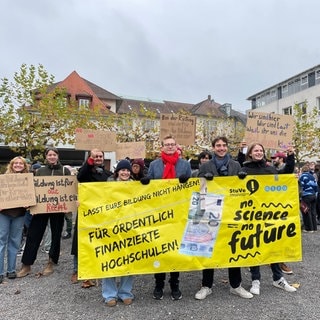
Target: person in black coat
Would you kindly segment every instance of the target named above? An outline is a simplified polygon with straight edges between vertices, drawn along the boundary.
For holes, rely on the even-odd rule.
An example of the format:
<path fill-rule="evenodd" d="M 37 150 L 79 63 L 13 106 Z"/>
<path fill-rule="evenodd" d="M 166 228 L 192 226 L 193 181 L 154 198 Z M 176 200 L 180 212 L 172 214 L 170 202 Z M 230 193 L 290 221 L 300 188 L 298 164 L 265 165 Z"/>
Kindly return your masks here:
<path fill-rule="evenodd" d="M 90 151 L 87 159 L 83 165 L 79 170 L 77 177 L 77 179 L 80 183 L 93 182 L 103 182 L 107 181 L 112 174 L 112 172 L 105 169 L 104 166 L 104 153 L 99 149 L 94 148 Z M 71 280 L 72 283 L 78 283 L 78 273 L 77 275 L 78 267 L 78 224 L 78 220 L 76 216 L 76 218 L 72 242 L 71 254 L 74 255 L 74 268 Z M 96 284 L 90 280 L 85 280 L 81 283 L 83 288 L 87 288 Z"/>
<path fill-rule="evenodd" d="M 254 143 L 248 149 L 246 155 L 246 160 L 243 164 L 242 172 L 251 175 L 262 175 L 271 174 L 288 173 L 292 173 L 294 169 L 294 153 L 291 147 L 287 149 L 287 159 L 285 167 L 280 170 L 278 170 L 273 166 L 266 161 L 266 157 L 265 150 L 262 144 Z M 284 290 L 288 292 L 293 292 L 297 289 L 288 284 L 284 277 L 279 263 L 273 263 L 270 265 L 273 275 L 273 286 Z M 260 294 L 260 281 L 261 275 L 259 266 L 255 266 L 250 268 L 252 281 L 252 286 L 250 290 L 251 293 L 258 295 Z"/>

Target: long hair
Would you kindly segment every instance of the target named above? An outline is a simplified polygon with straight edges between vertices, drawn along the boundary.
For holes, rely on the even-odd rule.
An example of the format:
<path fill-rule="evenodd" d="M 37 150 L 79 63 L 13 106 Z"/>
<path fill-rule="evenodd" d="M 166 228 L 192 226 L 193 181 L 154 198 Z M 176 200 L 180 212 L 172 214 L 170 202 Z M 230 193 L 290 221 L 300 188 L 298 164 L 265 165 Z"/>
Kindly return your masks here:
<path fill-rule="evenodd" d="M 258 143 L 252 143 L 248 148 L 246 155 L 246 161 L 252 161 L 252 158 L 250 154 L 251 154 L 254 147 L 258 145 L 259 146 L 262 148 L 264 156 L 264 160 L 266 160 L 266 155 L 265 150 L 262 144 Z"/>
<path fill-rule="evenodd" d="M 26 159 L 20 156 L 17 156 L 12 159 L 7 166 L 6 172 L 4 173 L 15 173 L 17 172 L 13 170 L 13 165 L 15 161 L 20 160 L 22 161 L 24 165 L 24 169 L 20 172 L 18 173 L 28 173 L 29 171 L 29 167 L 27 163 Z"/>

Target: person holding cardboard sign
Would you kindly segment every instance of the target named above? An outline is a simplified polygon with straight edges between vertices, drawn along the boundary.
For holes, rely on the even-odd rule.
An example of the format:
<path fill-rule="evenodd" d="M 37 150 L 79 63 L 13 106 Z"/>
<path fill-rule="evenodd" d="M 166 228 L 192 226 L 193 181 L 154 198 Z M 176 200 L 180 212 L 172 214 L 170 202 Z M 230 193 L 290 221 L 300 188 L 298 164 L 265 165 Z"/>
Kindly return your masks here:
<path fill-rule="evenodd" d="M 54 271 L 53 266 L 58 263 L 60 253 L 61 237 L 64 221 L 64 212 L 52 212 L 33 215 L 28 231 L 24 252 L 21 260 L 22 262 L 22 267 L 16 276 L 20 278 L 31 274 L 31 267 L 36 259 L 38 250 L 49 220 L 50 220 L 51 234 L 51 244 L 48 263 L 41 274 L 44 275 L 50 275 Z M 56 176 L 71 175 L 69 169 L 63 167 L 59 160 L 59 151 L 53 147 L 46 148 L 45 154 L 46 164 L 37 170 L 35 176 Z"/>
<path fill-rule="evenodd" d="M 20 207 L 14 208 L 4 209 L 0 208 L 0 283 L 2 283 L 4 278 L 4 261 L 5 253 L 7 253 L 7 277 L 10 279 L 16 279 L 16 259 L 20 246 L 22 235 L 23 228 L 24 224 L 24 219 L 26 211 L 26 207 Z M 29 171 L 28 165 L 26 161 L 23 157 L 18 156 L 12 159 L 8 165 L 5 174 L 11 174 L 28 173 Z"/>

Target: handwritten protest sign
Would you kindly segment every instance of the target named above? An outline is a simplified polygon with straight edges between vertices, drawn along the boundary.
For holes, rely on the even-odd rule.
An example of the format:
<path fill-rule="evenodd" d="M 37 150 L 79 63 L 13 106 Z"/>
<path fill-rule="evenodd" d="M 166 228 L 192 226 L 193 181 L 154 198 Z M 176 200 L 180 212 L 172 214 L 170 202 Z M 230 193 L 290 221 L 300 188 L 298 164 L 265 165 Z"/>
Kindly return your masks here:
<path fill-rule="evenodd" d="M 35 176 L 34 179 L 34 184 L 36 196 L 36 205 L 30 208 L 31 214 L 58 213 L 56 212 L 75 212 L 77 209 L 77 180 L 76 176 Z"/>
<path fill-rule="evenodd" d="M 93 148 L 97 148 L 103 151 L 116 151 L 116 133 L 108 131 L 96 130 L 77 128 L 75 134 L 75 150 L 92 150 Z"/>
<path fill-rule="evenodd" d="M 161 142 L 165 136 L 169 134 L 172 134 L 176 140 L 176 142 L 182 145 L 191 145 L 195 143 L 196 121 L 196 117 L 194 116 L 175 114 L 160 114 L 160 136 Z"/>
<path fill-rule="evenodd" d="M 247 115 L 247 122 L 245 135 L 245 139 L 247 143 L 258 142 L 262 144 L 265 148 L 274 149 L 286 149 L 290 146 L 292 146 L 292 140 L 294 124 L 293 117 L 289 115 L 282 115 L 271 113 L 261 113 L 257 112 L 249 111 Z"/>
<path fill-rule="evenodd" d="M 80 279 L 99 278 L 132 274 L 142 274 L 175 271 L 188 271 L 209 268 L 220 268 L 240 266 L 251 266 L 284 261 L 300 261 L 302 256 L 298 190 L 296 178 L 292 175 L 269 176 L 248 177 L 242 181 L 237 177 L 218 177 L 211 181 L 195 178 L 189 179 L 187 183 L 181 185 L 177 179 L 161 180 L 152 180 L 146 187 L 138 182 L 112 182 L 79 184 L 79 197 L 80 205 L 78 213 L 79 241 L 79 267 L 78 274 Z"/>
<path fill-rule="evenodd" d="M 123 159 L 127 157 L 128 157 L 132 159 L 141 158 L 145 158 L 146 149 L 144 140 L 139 142 L 131 142 L 117 143 L 116 156 L 117 160 Z"/>
<path fill-rule="evenodd" d="M 5 209 L 21 207 L 25 207 L 35 205 L 36 202 L 35 197 L 35 192 L 33 178 L 33 173 L 24 173 L 22 174 L 6 174 L 0 175 L 0 208 Z"/>

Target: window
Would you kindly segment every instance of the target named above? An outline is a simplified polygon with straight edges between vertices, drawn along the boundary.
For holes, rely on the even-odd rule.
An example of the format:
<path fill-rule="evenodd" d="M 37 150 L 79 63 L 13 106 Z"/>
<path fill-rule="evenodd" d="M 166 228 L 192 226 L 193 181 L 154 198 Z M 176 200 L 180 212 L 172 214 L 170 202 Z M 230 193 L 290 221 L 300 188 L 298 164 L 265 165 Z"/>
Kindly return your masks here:
<path fill-rule="evenodd" d="M 272 90 L 271 90 L 270 94 L 271 98 L 277 97 L 276 96 L 276 90 L 274 89 Z"/>
<path fill-rule="evenodd" d="M 300 103 L 298 104 L 301 110 L 303 115 L 305 115 L 307 112 L 307 106 L 306 102 L 302 102 L 304 103 Z"/>
<path fill-rule="evenodd" d="M 317 70 L 316 73 L 316 79 L 320 79 L 320 70 Z"/>
<path fill-rule="evenodd" d="M 80 98 L 78 101 L 78 104 L 80 108 L 89 108 L 90 102 L 90 100 L 88 99 L 84 99 Z"/>
<path fill-rule="evenodd" d="M 284 93 L 288 91 L 288 87 L 286 83 L 285 85 L 282 85 L 282 93 Z"/>
<path fill-rule="evenodd" d="M 292 106 L 290 106 L 286 108 L 283 108 L 283 115 L 292 115 Z"/>
<path fill-rule="evenodd" d="M 308 82 L 308 77 L 307 76 L 303 76 L 302 78 L 301 76 L 301 86 L 307 84 Z"/>
<path fill-rule="evenodd" d="M 154 129 L 155 127 L 155 121 L 153 120 L 146 119 L 143 126 L 144 131 L 149 131 Z"/>

